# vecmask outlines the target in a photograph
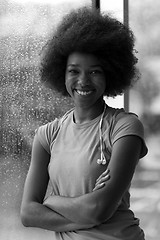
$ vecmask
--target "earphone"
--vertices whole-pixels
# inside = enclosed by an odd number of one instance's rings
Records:
[[[106,108],[106,103],[104,109],[104,110],[101,117],[99,125],[99,130],[100,144],[100,150],[101,154],[100,159],[97,159],[97,164],[100,164],[105,165],[107,162],[105,156],[103,152],[103,146],[102,131],[102,124],[104,115]]]
[[[105,165],[107,162],[105,156],[103,152],[103,146],[102,131],[102,126],[104,114],[106,110],[106,105],[105,103],[103,114],[102,112],[101,118],[99,124],[99,134],[100,146],[100,150],[101,154],[100,155],[100,159],[97,159],[97,164],[101,165],[99,164]],[[61,125],[67,117],[70,112],[73,111],[74,108],[71,109],[63,116],[61,120]]]

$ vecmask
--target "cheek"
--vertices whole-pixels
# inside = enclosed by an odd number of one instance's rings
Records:
[[[72,87],[71,89],[72,84],[70,80],[67,78],[65,80],[65,85],[68,93],[71,95],[72,91]]]
[[[65,85],[68,93],[70,92],[69,89],[70,89],[69,86],[68,81],[65,81]]]
[[[101,85],[99,85],[102,92],[104,92],[106,88],[106,79],[104,77],[102,80],[101,78],[100,84]]]

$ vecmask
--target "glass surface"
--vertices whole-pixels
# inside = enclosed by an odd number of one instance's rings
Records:
[[[24,0],[1,0],[0,3],[0,91],[0,122],[1,126],[0,131],[0,240],[33,240],[38,239],[42,240],[52,239],[52,232],[31,228],[26,228],[21,225],[19,214],[24,183],[30,162],[31,147],[35,129],[39,126],[61,115],[72,106],[69,98],[63,98],[53,91],[46,88],[40,83],[39,74],[39,55],[42,47],[55,29],[57,24],[64,14],[68,12],[73,8],[79,7],[83,5],[91,5],[91,1],[87,0],[67,0],[63,0],[54,1],[50,0],[38,1],[34,0],[30,1]]]
[[[119,21],[123,22],[123,0],[101,0],[100,3],[100,8],[102,13],[107,13],[107,12],[118,19]],[[123,108],[124,106],[124,96],[122,95],[123,96],[118,96],[114,98],[108,97],[110,98],[104,98],[106,102],[109,106],[119,108]]]
[[[123,0],[101,0],[100,3],[101,12],[108,12],[113,16],[115,17],[122,22],[123,22]]]
[[[136,42],[137,56],[139,60],[138,66],[141,74],[140,80],[130,92],[130,110],[138,114],[140,119],[144,125],[145,131],[146,142],[149,149],[148,155],[141,160],[136,172],[134,183],[132,189],[133,200],[132,207],[135,211],[137,216],[141,218],[141,224],[145,231],[146,236],[146,240],[158,240],[160,235],[160,46],[159,42],[160,36],[160,0],[145,0],[143,1],[135,0],[130,2],[130,6],[129,10],[130,16],[130,25],[134,32],[136,37]]]

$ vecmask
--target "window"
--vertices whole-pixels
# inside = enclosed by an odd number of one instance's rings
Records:
[[[101,0],[100,2],[100,6],[101,12],[108,12],[114,16],[122,22],[124,21],[124,9],[123,0],[118,0],[110,1],[112,0],[104,1],[106,0]],[[121,108],[125,107],[124,106],[124,98],[125,99],[125,102],[126,110],[128,110],[128,98],[125,98],[124,97],[124,95],[120,96],[118,96],[114,98],[105,98],[105,100],[109,106],[110,105],[114,107]],[[126,94],[127,96],[127,93]]]
[[[141,160],[135,175],[135,179],[131,191],[133,197],[131,207],[136,210],[136,214],[141,220],[141,226],[145,229],[146,239],[158,240],[160,232],[159,233],[160,225],[160,207],[159,209],[160,196],[159,192],[160,186],[160,149],[159,151],[160,142],[160,72],[159,68],[160,64],[160,51],[159,42],[160,32],[159,30],[160,22],[159,18],[160,14],[160,3],[158,0],[154,2],[150,0],[148,1],[130,1],[129,10],[129,19],[130,25],[134,32],[136,37],[136,48],[138,51],[137,55],[139,59],[138,65],[141,75],[140,81],[138,81],[134,88],[130,91],[129,102],[129,106],[130,110],[138,114],[144,126],[147,145],[149,149],[147,156]]]
[[[84,5],[91,5],[91,0],[44,0],[22,0],[2,0],[0,4],[0,61],[0,98],[1,102],[0,109],[0,122],[1,126],[0,133],[0,225],[0,239],[7,240],[13,239],[18,240],[39,239],[39,235],[43,239],[52,239],[52,233],[41,230],[24,228],[20,222],[19,213],[24,183],[30,162],[30,155],[32,142],[35,129],[40,125],[62,114],[71,107],[70,99],[63,98],[56,93],[43,86],[39,80],[38,68],[39,64],[39,54],[43,46],[56,26],[61,17],[73,8],[77,8]],[[63,109],[59,107],[63,105]]]
[[[160,56],[159,39],[160,35],[159,26],[160,2],[151,0],[143,1],[134,0],[129,2],[129,12],[128,11],[128,0],[123,0],[44,0],[1,0],[0,7],[0,86],[0,98],[1,102],[0,109],[0,194],[0,239],[5,240],[33,240],[41,238],[52,240],[52,232],[30,228],[28,229],[23,227],[20,221],[19,212],[24,184],[30,161],[31,146],[35,130],[38,126],[64,114],[72,105],[70,99],[62,97],[54,91],[47,88],[40,83],[38,70],[39,64],[39,54],[42,47],[45,43],[63,15],[70,11],[71,8],[77,8],[85,5],[94,7],[100,5],[101,11],[109,11],[121,21],[124,21],[124,15],[127,24],[129,14],[129,23],[136,35],[136,48],[138,52],[140,73],[142,72],[141,81],[128,93],[114,99],[105,99],[109,105],[120,108],[123,107],[137,113],[144,124],[146,133],[146,138],[149,149],[149,155],[141,160],[137,169],[131,192],[134,198],[132,204],[137,216],[141,218],[141,224],[145,231],[148,239],[158,240],[158,232],[160,228],[159,222],[159,199],[160,201],[159,187],[160,173],[159,175],[160,163],[159,164],[160,154],[159,148],[160,140],[160,110],[159,106],[160,96],[160,75],[159,70]]]

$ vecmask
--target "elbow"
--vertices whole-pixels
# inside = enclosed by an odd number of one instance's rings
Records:
[[[29,227],[30,226],[29,221],[29,219],[26,213],[21,211],[20,215],[21,223],[24,225],[22,226]]]
[[[97,226],[101,224],[101,223],[105,221],[104,220],[106,217],[106,211],[105,213],[105,217],[104,215],[104,211],[101,210],[103,209],[99,207],[98,204],[93,204],[92,206],[92,204],[86,209],[82,209],[82,211],[80,211],[81,216],[79,217],[82,219],[81,223],[86,224],[91,224],[93,226]],[[108,216],[108,213],[107,214]]]
[[[25,217],[21,217],[21,223],[22,223],[24,227],[30,227],[30,226],[26,218]]]
[[[98,225],[96,216],[95,212],[96,214],[96,208],[95,204],[91,203],[91,204],[87,206],[88,205],[85,205],[81,206],[79,213],[79,215],[77,217],[78,223],[82,224],[91,225],[91,227],[93,227],[97,225]]]
[[[113,216],[113,212],[109,211],[105,211],[105,213],[103,210],[102,212],[98,212],[98,213],[95,218],[96,225],[99,225],[103,223],[109,219]]]
[[[32,223],[33,215],[29,209],[30,208],[24,207],[26,208],[21,208],[20,216],[21,222],[23,225],[23,226],[28,227],[32,227],[33,226]]]
[[[87,204],[85,208],[83,204],[83,206],[79,212],[80,214],[79,219],[81,219],[81,221],[80,223],[86,224],[90,224],[93,226],[97,226],[101,224],[111,218],[117,209],[117,205],[115,203],[111,202],[108,201],[108,202],[104,204],[104,202],[100,201],[96,201],[94,202],[93,202],[88,205]]]
[[[28,209],[27,207],[21,208],[20,216],[21,222],[22,223],[24,227],[33,227],[33,216],[34,218],[33,214],[30,209],[28,205]]]
[[[96,207],[98,208],[95,211],[95,215],[94,220],[96,225],[99,225],[105,222],[113,216],[117,209],[117,206],[110,204],[110,206],[101,207],[103,206]]]

